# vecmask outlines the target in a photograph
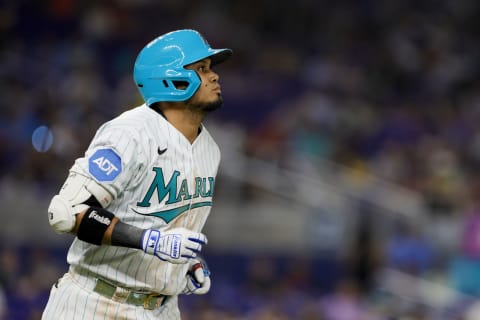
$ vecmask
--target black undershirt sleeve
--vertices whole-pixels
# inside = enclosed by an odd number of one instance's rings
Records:
[[[142,249],[143,229],[118,221],[114,227],[111,237],[111,244],[114,246],[119,246],[131,248]]]
[[[87,200],[83,202],[85,204],[91,207],[97,207],[101,208],[102,207],[98,200],[92,195]]]

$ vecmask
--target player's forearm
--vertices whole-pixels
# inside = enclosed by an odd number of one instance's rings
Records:
[[[142,249],[143,235],[145,230],[128,224],[116,219],[115,225],[111,228],[110,237],[110,244],[115,246],[119,246],[133,248]]]
[[[169,230],[149,229],[145,230],[122,222],[112,213],[105,209],[92,206],[77,215],[74,232],[80,240],[96,245],[112,245],[138,249],[142,250],[148,254],[154,255],[162,260],[177,264],[186,263],[188,259],[195,258],[202,248],[207,243],[207,239],[204,234],[183,228],[174,228]]]
[[[131,248],[142,249],[142,238],[144,230],[140,228],[124,223],[114,216],[105,230],[101,239],[101,244],[127,247]],[[89,218],[84,216],[90,211],[86,210],[77,214],[75,227],[72,232],[78,236],[78,232],[83,220]],[[100,244],[93,241],[86,236],[81,239],[87,242],[95,244]],[[83,234],[89,233],[96,230],[85,230]]]

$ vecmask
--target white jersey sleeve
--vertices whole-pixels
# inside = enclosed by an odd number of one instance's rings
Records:
[[[90,177],[99,183],[112,194],[114,199],[118,198],[123,191],[135,187],[138,183],[144,166],[147,161],[142,145],[139,141],[139,134],[133,130],[123,126],[113,125],[107,123],[100,128],[93,139],[84,156],[76,160],[70,171],[79,173]]]

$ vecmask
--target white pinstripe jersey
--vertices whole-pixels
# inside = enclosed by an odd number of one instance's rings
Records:
[[[197,232],[201,231],[211,210],[215,180],[220,160],[220,149],[204,126],[193,144],[164,118],[145,104],[124,113],[100,127],[83,157],[76,160],[71,171],[90,176],[96,180],[112,194],[114,199],[107,209],[124,222],[145,229],[151,228],[166,229],[177,227],[184,227]],[[172,264],[161,260],[140,250],[106,245],[98,246],[86,243],[75,238],[68,252],[67,261],[72,267],[90,272],[120,285],[135,289],[152,291],[168,295],[179,294],[186,285],[185,275],[189,264]]]

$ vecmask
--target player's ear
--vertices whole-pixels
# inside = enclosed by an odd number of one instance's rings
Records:
[[[178,80],[179,81],[172,81],[172,82],[176,89],[181,90],[186,90],[189,85],[190,84],[186,81],[182,81]]]

